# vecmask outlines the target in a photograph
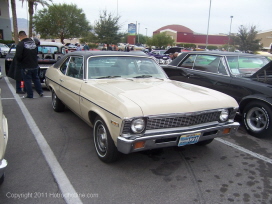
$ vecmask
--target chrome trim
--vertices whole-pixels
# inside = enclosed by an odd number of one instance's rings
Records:
[[[218,137],[234,134],[237,130],[240,125],[238,122],[234,122],[229,124],[219,125],[211,127],[206,127],[201,129],[197,129],[184,131],[180,129],[175,131],[168,131],[141,137],[132,137],[128,139],[129,138],[120,137],[120,135],[117,139],[117,150],[125,154],[152,149],[168,147],[172,146],[176,146],[178,145],[178,141],[181,135],[188,134],[197,133],[201,133],[201,135],[199,139],[199,142]],[[140,141],[144,141],[146,145],[142,148],[137,149],[133,149],[134,142],[135,143]],[[226,128],[230,128],[231,129],[229,133],[223,134],[223,130]],[[161,139],[161,142],[157,141]],[[165,140],[165,142],[162,141]]]
[[[238,108],[233,107],[229,107],[227,108],[222,108],[195,112],[175,113],[169,114],[151,115],[147,115],[143,117],[142,116],[129,118],[124,118],[124,119],[121,126],[121,132],[123,136],[127,138],[133,135],[134,138],[135,134],[130,131],[130,123],[136,118],[146,118],[146,129],[147,129],[144,134],[153,129],[165,130],[179,128],[197,127],[199,124],[199,127],[211,123],[219,124],[219,117],[222,111],[223,110],[228,109],[229,111],[229,118],[226,122],[221,122],[221,124],[225,124],[229,122],[234,118],[230,118],[233,116],[233,111],[237,109]],[[201,122],[201,120],[199,120],[204,118],[208,116],[203,115],[206,114],[217,114],[218,116],[217,118],[212,121],[204,120],[203,123],[190,123],[196,119],[199,119],[195,122]],[[163,125],[165,126],[157,127],[157,126],[161,121],[166,122],[164,121],[168,122],[168,126]],[[152,120],[157,120],[155,119],[161,120],[159,121],[154,121],[157,128],[152,128]],[[170,125],[173,124],[178,121],[181,125],[180,126]],[[188,125],[186,127],[186,120]],[[193,118],[188,118],[190,117],[195,117]],[[155,123],[158,122],[158,124]],[[192,119],[191,121],[189,120]]]

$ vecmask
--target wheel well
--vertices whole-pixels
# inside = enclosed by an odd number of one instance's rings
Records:
[[[270,106],[272,105],[270,104],[266,101],[254,98],[250,98],[243,100],[239,105],[239,109],[240,113],[242,113],[247,104],[251,103],[252,102],[263,102]]]
[[[95,119],[98,115],[96,112],[90,111],[88,115],[89,117],[90,122],[93,124],[94,124]]]

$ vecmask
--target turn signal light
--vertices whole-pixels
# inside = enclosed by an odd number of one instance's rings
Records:
[[[223,130],[223,134],[227,134],[231,132],[229,131],[232,129],[229,128],[227,128]]]
[[[134,143],[134,149],[144,148],[143,147],[145,146],[145,142],[144,141],[141,141]]]

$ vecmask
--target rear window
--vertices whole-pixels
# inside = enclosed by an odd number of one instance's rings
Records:
[[[253,74],[269,62],[269,60],[268,59],[264,57],[260,57],[250,56],[249,57],[245,56],[228,56],[226,57],[230,68],[230,70],[232,73],[233,74]]]

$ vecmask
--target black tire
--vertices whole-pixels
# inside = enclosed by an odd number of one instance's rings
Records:
[[[98,156],[100,160],[106,163],[110,163],[115,161],[118,159],[119,155],[119,153],[114,143],[106,125],[104,121],[98,116],[97,116],[94,123],[93,134],[95,149]]]
[[[0,185],[2,185],[4,181],[5,177],[5,173],[1,176],[0,181]]]
[[[52,92],[52,106],[53,110],[57,112],[61,112],[65,110],[65,106],[60,99],[59,99],[53,89]]]
[[[250,103],[244,108],[243,113],[243,122],[245,126],[247,131],[249,134],[259,138],[266,137],[268,137],[272,135],[272,111],[271,106],[263,102],[259,101],[255,101]]]
[[[215,139],[209,139],[207,140],[201,141],[197,143],[195,144],[199,146],[204,146],[209,144]]]

